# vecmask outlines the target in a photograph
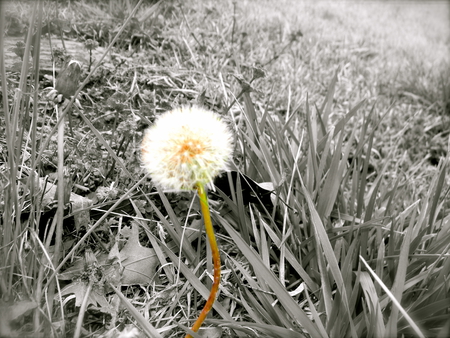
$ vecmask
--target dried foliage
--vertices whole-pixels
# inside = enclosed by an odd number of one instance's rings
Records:
[[[230,171],[217,179],[215,191],[210,191],[210,206],[223,264],[219,296],[205,325],[204,337],[446,337],[450,334],[449,309],[450,233],[449,200],[449,110],[448,35],[437,35],[439,18],[449,8],[443,3],[428,7],[436,19],[423,28],[423,8],[385,2],[362,7],[359,3],[269,2],[225,2],[114,0],[109,1],[1,2],[0,44],[3,48],[11,36],[25,36],[23,43],[15,44],[2,55],[13,60],[11,69],[0,64],[2,103],[0,117],[0,322],[0,336],[13,337],[145,337],[183,337],[208,298],[212,269],[203,230],[199,203],[191,192],[167,193],[152,183],[141,164],[140,147],[144,132],[161,113],[182,106],[202,106],[221,115],[235,135]],[[86,54],[82,61],[61,48],[41,55],[39,45],[49,39],[60,42],[78,40]],[[79,81],[68,78],[61,93],[61,79],[72,58],[80,62]],[[401,11],[407,32],[400,29],[396,19]],[[40,70],[41,57],[55,69]],[[378,25],[365,23],[376,16]]]

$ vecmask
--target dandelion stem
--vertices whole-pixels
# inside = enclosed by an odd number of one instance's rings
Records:
[[[214,278],[209,297],[205,305],[196,321],[192,327],[192,331],[197,332],[211,309],[213,305],[219,288],[220,282],[220,274],[221,264],[219,250],[217,244],[215,235],[211,220],[207,196],[205,189],[204,184],[200,183],[197,183],[197,191],[199,196],[201,208],[205,225],[206,233],[210,244],[212,255],[213,262],[214,266]],[[185,338],[192,338],[192,336],[188,334]]]

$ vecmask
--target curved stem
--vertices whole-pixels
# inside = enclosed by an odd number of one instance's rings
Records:
[[[205,189],[203,184],[199,183],[197,185],[197,191],[199,196],[201,208],[205,225],[206,233],[210,244],[212,256],[214,267],[214,275],[213,284],[211,288],[210,294],[206,303],[199,316],[196,321],[192,327],[192,331],[197,332],[211,309],[213,305],[219,288],[220,282],[220,274],[221,264],[219,251],[216,240],[211,220],[209,208],[208,201]],[[193,338],[188,333],[184,338]]]

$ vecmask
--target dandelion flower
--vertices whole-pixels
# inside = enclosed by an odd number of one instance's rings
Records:
[[[196,107],[190,108],[185,107],[168,112],[160,116],[152,127],[147,130],[142,143],[142,161],[149,172],[155,184],[167,189],[184,190],[196,189],[199,184],[204,185],[212,182],[213,178],[226,168],[232,152],[232,136],[226,124],[214,113]]]
[[[232,137],[225,123],[214,113],[197,108],[181,108],[166,113],[159,117],[153,126],[147,130],[142,143],[142,160],[155,183],[166,188],[180,190],[185,189],[189,190],[196,189],[198,193],[207,235],[210,245],[214,268],[214,278],[210,293],[203,309],[192,327],[192,331],[197,332],[211,309],[215,300],[220,284],[221,264],[220,255],[211,220],[205,185],[211,182],[215,176],[225,169],[232,152]],[[185,338],[191,338],[191,334],[187,334]]]

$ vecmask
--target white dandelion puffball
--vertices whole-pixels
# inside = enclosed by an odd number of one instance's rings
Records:
[[[153,126],[146,131],[142,144],[142,160],[152,179],[155,184],[167,189],[184,190],[195,189],[197,184],[206,184],[211,182],[215,176],[227,168],[227,162],[231,159],[232,151],[232,135],[227,126],[215,113],[194,107],[190,108],[184,107],[165,113],[158,118]]]

